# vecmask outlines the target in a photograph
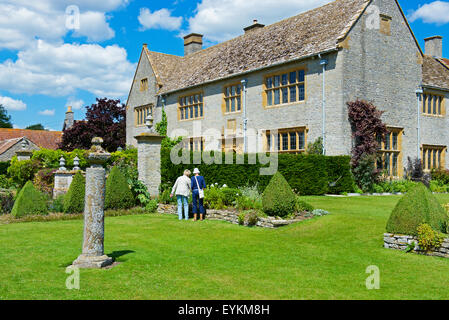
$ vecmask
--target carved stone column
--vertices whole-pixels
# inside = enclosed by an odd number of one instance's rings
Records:
[[[85,199],[84,222],[84,238],[82,254],[78,258],[72,265],[79,268],[102,268],[111,265],[114,260],[104,254],[104,212],[105,186],[106,182],[104,165],[111,155],[105,152],[100,145],[104,142],[101,138],[93,138],[91,152],[88,157],[91,167],[86,170],[86,186]]]

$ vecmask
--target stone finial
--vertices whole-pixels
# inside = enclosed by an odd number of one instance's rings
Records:
[[[79,171],[80,169],[79,164],[80,164],[79,160],[80,161],[79,157],[77,155],[74,159],[74,166],[73,170],[75,171]]]
[[[148,132],[153,133],[155,133],[154,124],[154,119],[152,115],[150,114],[146,117],[145,123],[148,128]]]
[[[104,141],[101,137],[96,137],[92,139],[92,146],[89,153],[88,158],[89,163],[93,166],[100,166],[104,165],[111,155],[104,150],[101,145],[102,145]]]
[[[67,169],[65,167],[66,162],[64,157],[62,156],[61,156],[60,160],[60,164],[59,162],[60,166],[59,171],[66,171]]]

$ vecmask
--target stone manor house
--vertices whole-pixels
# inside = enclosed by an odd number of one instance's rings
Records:
[[[212,128],[221,134],[215,138],[213,150],[254,152],[256,145],[268,152],[302,153],[309,143],[323,136],[326,155],[350,155],[353,145],[352,133],[348,117],[347,102],[359,99],[370,101],[384,112],[383,119],[391,132],[382,143],[381,158],[376,165],[393,177],[402,177],[408,157],[423,159],[424,167],[428,170],[449,164],[447,150],[449,143],[449,120],[445,107],[449,94],[449,60],[442,58],[442,37],[436,36],[425,39],[425,53],[421,49],[397,0],[337,0],[326,5],[265,27],[256,21],[245,29],[241,36],[208,48],[202,49],[202,34],[190,34],[184,38],[185,53],[183,57],[154,52],[144,44],[127,103],[127,145],[137,145],[134,137],[146,131],[145,119],[152,114],[155,123],[160,122],[163,108],[167,115],[169,136],[185,136],[184,147],[195,150],[211,150],[206,131]]]

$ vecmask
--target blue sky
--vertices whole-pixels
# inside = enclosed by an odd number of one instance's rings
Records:
[[[0,0],[0,103],[7,107],[15,126],[22,128],[32,124],[41,123],[47,128],[53,130],[61,129],[67,105],[73,105],[76,119],[84,118],[84,106],[93,104],[96,97],[120,98],[125,103],[143,43],[147,43],[151,50],[183,56],[183,43],[182,36],[190,32],[204,33],[206,47],[241,34],[242,28],[248,25],[256,18],[262,23],[269,24],[331,1],[325,0],[179,0],[172,1],[152,0],[42,0],[33,2],[26,0]],[[444,38],[444,56],[449,58],[449,1],[433,1],[399,0],[422,47],[424,37],[441,34]],[[73,15],[79,9],[79,25]]]

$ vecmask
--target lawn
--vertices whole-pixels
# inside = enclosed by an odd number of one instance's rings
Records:
[[[0,299],[449,299],[449,259],[408,254],[383,248],[383,236],[386,222],[399,197],[362,197],[346,198],[306,197],[315,207],[329,210],[333,215],[314,219],[276,230],[242,227],[223,222],[179,222],[175,216],[149,215],[106,218],[106,253],[118,257],[119,265],[109,270],[81,270],[81,290],[67,290],[65,286],[66,277],[65,268],[80,254],[82,237],[82,221],[64,221],[0,225]],[[365,284],[367,266],[378,265],[381,273],[381,290],[367,290]],[[449,195],[439,195],[441,203],[449,203]]]

